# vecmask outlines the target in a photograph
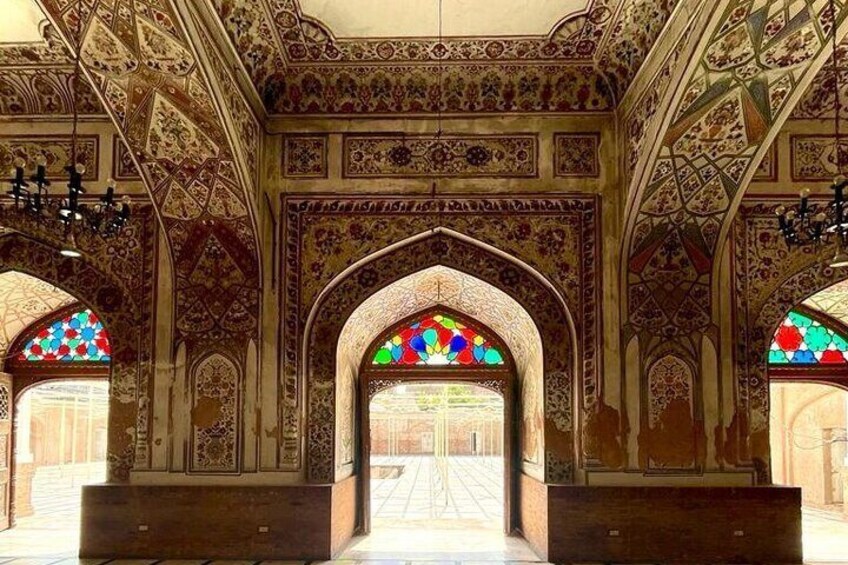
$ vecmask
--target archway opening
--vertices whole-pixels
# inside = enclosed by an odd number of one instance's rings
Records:
[[[109,381],[112,353],[110,336],[98,315],[71,295],[47,282],[21,272],[9,271],[0,275],[0,292],[5,298],[0,308],[0,348],[4,362],[0,378],[0,516],[0,556],[75,557],[78,551],[80,531],[81,486],[107,479],[107,438],[109,403]]]
[[[33,386],[22,393],[16,404],[14,483],[14,527],[3,541],[4,549],[11,549],[13,555],[64,556],[77,553],[80,532],[81,489],[84,485],[105,482],[107,473],[106,460],[109,384],[105,377],[98,380],[77,379],[53,381]]]
[[[770,407],[769,429],[772,481],[776,484],[801,488],[803,546],[805,561],[831,561],[844,559],[848,551],[848,436],[848,330],[842,321],[833,315],[844,307],[848,312],[848,294],[835,301],[828,300],[821,292],[790,311],[775,332],[768,351],[769,398]]]
[[[386,529],[405,531],[411,530],[454,529],[502,531],[504,523],[504,423],[504,400],[501,394],[478,385],[455,382],[399,384],[373,395],[369,403],[370,427],[370,506],[372,531],[378,533]]]
[[[445,266],[432,266],[402,278],[378,290],[352,311],[339,335],[335,387],[336,481],[355,475],[358,480],[358,532],[369,537],[357,540],[342,556],[353,558],[376,555],[465,553],[470,559],[483,556],[536,560],[535,554],[518,538],[503,535],[514,533],[519,502],[516,481],[519,472],[543,477],[543,358],[541,336],[528,312],[505,292],[473,276]],[[398,548],[388,525],[413,528],[421,546]],[[456,404],[469,403],[487,411],[487,417],[474,420],[471,410],[461,410]],[[474,499],[463,489],[479,490],[486,481],[489,492]],[[446,402],[442,417],[432,403]],[[412,429],[403,432],[396,426],[401,420]],[[485,465],[478,474],[475,465]]]

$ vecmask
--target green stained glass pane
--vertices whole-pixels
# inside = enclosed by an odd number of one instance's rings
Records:
[[[809,328],[804,336],[804,340],[810,350],[815,351],[824,351],[831,342],[831,332],[826,328],[820,325],[816,325]]]
[[[374,363],[380,365],[387,365],[391,363],[392,359],[391,351],[387,349],[383,348],[378,350],[376,354],[374,359]]]
[[[768,360],[769,363],[782,364],[787,363],[787,359],[786,355],[783,351],[777,350],[778,351],[773,350],[769,351]]]
[[[848,351],[848,341],[839,334],[834,334],[833,337],[832,342],[834,346],[837,351]]]
[[[492,365],[501,364],[503,363],[503,359],[500,353],[495,349],[490,348],[486,352],[484,356],[484,360],[485,364]]]
[[[788,315],[788,320],[792,322],[792,324],[798,327],[808,327],[813,324],[813,320],[806,316],[795,311],[790,311]]]

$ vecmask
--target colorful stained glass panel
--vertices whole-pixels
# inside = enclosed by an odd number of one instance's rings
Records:
[[[768,355],[768,363],[773,364],[848,364],[848,339],[842,335],[801,313],[796,311],[791,311],[775,333]]]
[[[373,365],[504,365],[504,358],[501,352],[483,336],[447,315],[437,314],[419,320],[405,328],[385,342],[376,353],[372,361]]]
[[[20,361],[43,362],[109,362],[111,358],[111,349],[108,335],[102,323],[92,311],[85,309],[45,326],[27,343],[18,357]]]

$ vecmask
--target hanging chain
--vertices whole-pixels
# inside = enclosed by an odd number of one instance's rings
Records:
[[[72,137],[71,160],[70,166],[75,167],[77,163],[78,151],[78,122],[79,116],[78,105],[79,85],[81,70],[82,29],[82,20],[83,16],[82,11],[83,4],[82,0],[78,0],[77,7],[77,17],[75,35],[75,63],[74,74],[72,80],[72,110],[73,116]]]
[[[831,36],[833,51],[832,64],[834,79],[834,108],[835,114],[834,118],[835,124],[835,148],[837,175],[841,175],[843,172],[840,143],[841,142],[840,125],[841,108],[840,91],[840,77],[839,60],[837,38],[837,23],[838,23],[835,0],[829,0],[829,4],[832,20],[832,32]]]

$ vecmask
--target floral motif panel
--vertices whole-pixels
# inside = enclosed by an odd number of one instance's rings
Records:
[[[230,360],[219,354],[212,354],[198,363],[194,370],[191,419],[193,432],[192,437],[191,470],[195,472],[236,472],[238,468],[238,432],[240,404],[240,394],[239,371]]]
[[[561,177],[597,177],[600,173],[599,157],[598,153],[600,138],[600,134],[570,133],[557,133],[554,138],[554,175]]]
[[[372,360],[373,365],[382,366],[405,365],[418,365],[439,366],[443,365],[462,366],[485,365],[504,365],[503,353],[485,337],[448,314],[435,314],[413,322],[388,339],[376,352]]]
[[[786,364],[848,364],[848,338],[797,310],[792,310],[787,316],[775,333],[768,354],[768,360],[769,364],[781,365]]]
[[[12,169],[17,158],[25,159],[27,165],[26,170],[28,175],[34,174],[39,156],[46,159],[45,172],[48,180],[67,180],[67,173],[65,169],[71,161],[72,147],[70,135],[0,135],[0,171],[6,172]],[[77,161],[85,165],[86,171],[83,176],[83,181],[96,181],[98,176],[99,148],[99,137],[95,135],[80,135],[77,141]]]
[[[141,179],[140,175],[129,150],[118,135],[113,135],[113,167],[112,176],[115,180],[122,181],[137,181]]]
[[[84,309],[58,320],[39,330],[35,336],[27,342],[18,357],[19,361],[36,362],[109,362],[111,358],[111,347],[108,334],[98,316],[89,309]]]
[[[326,178],[328,174],[327,154],[328,150],[328,139],[327,135],[295,134],[290,134],[285,136],[283,143],[283,176],[287,178]]]
[[[537,176],[538,140],[536,135],[517,134],[513,135],[443,136],[437,140],[431,135],[390,136],[376,135],[345,136],[343,172],[349,178],[400,177],[520,177],[531,178]]]
[[[809,181],[816,182],[831,181],[838,173],[836,165],[837,159],[837,145],[834,135],[794,135],[790,137],[791,165],[791,177],[793,181]],[[848,142],[841,140],[839,146],[840,159],[844,163],[848,158]]]

